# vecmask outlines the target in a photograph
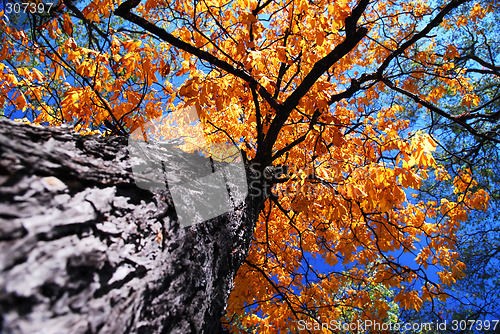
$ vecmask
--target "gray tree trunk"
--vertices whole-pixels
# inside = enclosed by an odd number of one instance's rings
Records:
[[[127,148],[127,138],[117,137],[81,136],[66,128],[35,127],[0,119],[0,327],[2,333],[215,333],[221,332],[220,320],[237,270],[246,257],[262,198],[248,196],[245,203],[226,214],[202,223],[186,227],[180,225],[168,190],[141,190],[134,183]]]

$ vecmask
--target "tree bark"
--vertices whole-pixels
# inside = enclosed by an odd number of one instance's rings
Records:
[[[127,137],[81,136],[64,127],[55,128],[37,127],[0,119],[0,328],[3,333],[217,333],[222,330],[220,323],[236,272],[247,254],[262,198],[258,196],[247,196],[245,202],[224,215],[189,227],[179,226],[173,203],[168,190],[143,190],[136,186],[131,169],[132,162],[127,151]]]

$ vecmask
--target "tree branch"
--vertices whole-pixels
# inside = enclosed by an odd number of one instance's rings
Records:
[[[390,54],[384,61],[377,71],[377,75],[380,79],[383,72],[388,66],[392,60],[403,53],[407,49],[419,40],[427,36],[428,33],[434,28],[440,25],[446,15],[459,6],[464,3],[471,0],[452,0],[424,27],[420,32],[404,43],[397,49]]]
[[[220,59],[213,55],[175,37],[164,29],[159,27],[129,11],[136,7],[140,2],[140,0],[127,0],[118,7],[114,12],[114,14],[123,18],[128,21],[137,25],[175,47],[189,53],[202,60],[204,60],[217,67],[243,80],[248,83],[256,86],[258,92],[269,104],[273,109],[278,110],[281,106],[264,87],[254,78],[244,70],[236,68],[225,61]]]
[[[317,122],[318,119],[320,115],[320,113],[319,109],[316,109],[312,118],[309,124],[309,127],[305,134],[304,134],[300,137],[294,140],[294,141],[283,148],[277,151],[272,157],[272,161],[276,160],[278,158],[295,146],[299,144],[304,141],[308,134],[313,128],[313,127]]]
[[[257,156],[269,157],[273,146],[277,139],[279,133],[284,124],[293,110],[316,82],[329,68],[355,48],[355,47],[368,32],[367,28],[361,27],[356,29],[357,21],[369,2],[369,0],[361,0],[350,16],[345,19],[346,29],[346,36],[343,42],[337,45],[331,52],[314,64],[313,68],[306,76],[302,82],[284,102],[279,110],[277,108],[277,114],[271,124],[263,143],[262,147],[258,148]],[[264,161],[265,164],[270,161]]]
[[[464,127],[467,131],[473,135],[496,143],[500,143],[499,139],[483,134],[479,132],[464,121],[463,117],[450,115],[450,114],[434,105],[422,99],[418,96],[394,85],[391,81],[387,79],[383,79],[382,82],[386,85],[393,90],[406,96],[410,98],[416,102],[427,108],[431,111],[451,121]]]

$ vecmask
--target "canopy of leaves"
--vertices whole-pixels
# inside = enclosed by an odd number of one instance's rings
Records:
[[[451,286],[448,292],[451,298],[448,303],[430,302],[424,305],[426,311],[419,315],[413,314],[413,319],[453,319],[476,320],[495,319],[499,318],[498,291],[498,267],[500,259],[498,232],[500,228],[498,221],[499,180],[498,161],[499,145],[498,140],[499,100],[499,69],[496,65],[499,60],[500,49],[497,24],[499,17],[498,10],[485,14],[481,20],[477,20],[474,25],[458,24],[443,28],[436,38],[445,41],[456,50],[452,69],[456,73],[462,72],[467,78],[477,99],[478,106],[470,106],[458,102],[453,90],[446,89],[445,95],[436,105],[437,109],[416,109],[409,98],[400,117],[419,117],[419,124],[414,123],[413,128],[425,128],[428,133],[440,142],[434,155],[438,163],[444,166],[451,175],[459,178],[462,168],[469,168],[478,184],[470,184],[475,189],[486,189],[491,196],[490,206],[487,211],[480,211],[470,215],[457,234],[458,247],[461,259],[466,265],[466,277]],[[418,195],[421,200],[438,199],[453,192],[453,182],[427,179]],[[422,91],[430,92],[440,85],[440,80],[418,80],[417,84]],[[476,4],[471,3],[460,10],[464,14]],[[473,131],[461,125],[459,119],[466,121]],[[453,41],[448,39],[446,34],[451,34]],[[481,2],[480,5],[486,7],[489,3]]]
[[[242,150],[257,173],[262,173],[267,165],[288,166],[288,175],[275,181],[262,208],[246,263],[240,268],[228,306],[226,326],[236,332],[255,327],[262,333],[297,331],[298,320],[324,324],[330,321],[389,320],[395,308],[419,310],[424,301],[446,296],[444,289],[464,275],[465,267],[458,254],[456,232],[473,210],[486,210],[489,196],[465,168],[452,177],[433,157],[437,142],[427,133],[411,131],[410,120],[399,117],[408,101],[446,117],[476,138],[498,142],[491,129],[485,131],[470,124],[472,118],[443,111],[439,104],[448,98],[468,109],[480,106],[481,100],[466,70],[457,65],[458,47],[450,43],[455,25],[473,27],[498,5],[464,0],[436,1],[338,0],[274,0],[197,0],[59,1],[48,8],[47,2],[31,0],[34,4],[45,3],[41,12],[30,13],[21,27],[12,24],[5,7],[0,20],[2,43],[0,54],[0,104],[8,117],[19,117],[19,110],[32,123],[55,125],[69,123],[82,133],[129,134],[151,119],[189,105],[196,106],[209,143],[233,142]],[[418,192],[424,179],[451,180],[452,196],[414,201],[409,194]],[[421,89],[426,81],[433,81],[432,89]],[[261,182],[256,190],[267,191]],[[430,35],[437,30],[442,38]]]

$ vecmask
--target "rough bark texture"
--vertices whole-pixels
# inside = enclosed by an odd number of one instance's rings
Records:
[[[2,333],[215,333],[221,332],[220,321],[235,273],[246,256],[258,210],[259,198],[247,197],[246,202],[225,215],[188,227],[180,226],[168,191],[163,190],[151,191],[139,189],[134,183],[127,148],[127,138],[117,137],[80,136],[67,128],[47,128],[30,126],[0,119],[0,326]]]

